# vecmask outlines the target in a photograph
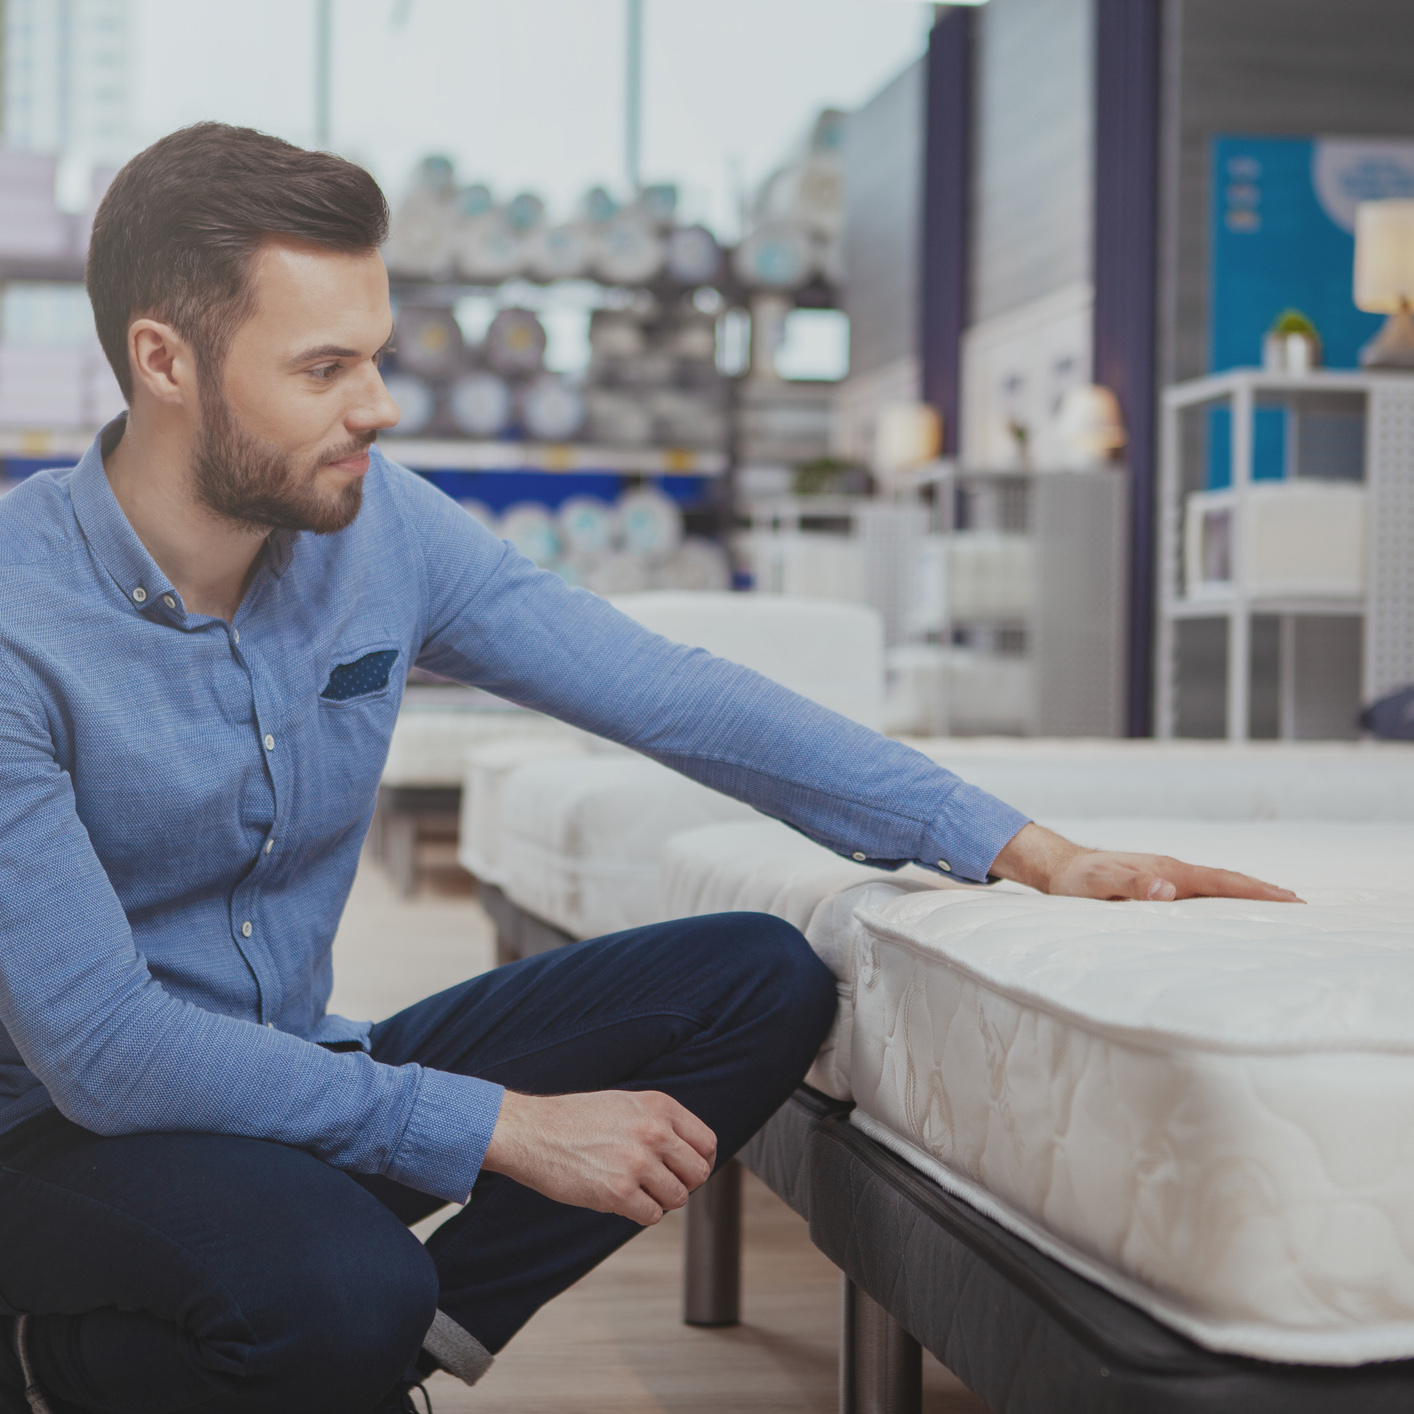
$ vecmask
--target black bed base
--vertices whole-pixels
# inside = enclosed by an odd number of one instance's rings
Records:
[[[1359,1414],[1387,1414],[1414,1409],[1414,1360],[1338,1368],[1274,1364],[1209,1352],[1066,1268],[947,1192],[847,1122],[847,1108],[802,1087],[743,1153],[743,1161],[808,1220],[812,1240],[844,1273],[849,1282],[961,1379],[997,1414]],[[872,1404],[901,1413],[918,1408],[916,1393],[910,1403]],[[899,1396],[909,1393],[894,1376]]]
[[[1341,1368],[1274,1364],[1209,1352],[1053,1260],[946,1191],[847,1122],[850,1107],[802,1085],[738,1157],[808,1223],[811,1239],[843,1272],[840,1414],[918,1414],[921,1401],[921,1348],[927,1348],[997,1414],[1407,1414],[1414,1409],[1414,1360]],[[739,1301],[740,1169],[728,1163],[689,1200],[684,1290],[684,1319],[704,1326],[736,1323]],[[482,899],[505,938],[497,956],[508,960],[573,940],[483,884]]]

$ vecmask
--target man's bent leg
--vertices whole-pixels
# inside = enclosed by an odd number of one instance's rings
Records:
[[[51,1114],[0,1140],[0,1300],[16,1311],[32,1313],[26,1329],[28,1355],[54,1414],[98,1411],[102,1414],[363,1414],[376,1408],[413,1362],[436,1308],[436,1273],[424,1249],[396,1218],[348,1177],[301,1151],[251,1139],[196,1135],[95,1136]]]
[[[767,914],[723,914],[665,923],[531,957],[430,998],[373,1028],[375,1058],[476,1075],[524,1092],[550,1094],[621,1088],[666,1092],[710,1126],[718,1137],[720,1166],[783,1104],[812,1062],[835,1014],[834,979],[793,927]],[[628,1219],[561,1205],[499,1174],[483,1173],[466,1208],[442,1226],[429,1242],[441,1281],[440,1307],[494,1353],[546,1301],[567,1287],[640,1229]],[[408,1221],[423,1216],[435,1204],[376,1179],[367,1185]]]

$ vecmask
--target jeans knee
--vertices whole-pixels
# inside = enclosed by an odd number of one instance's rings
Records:
[[[278,1407],[343,1414],[371,1407],[394,1386],[416,1357],[436,1311],[439,1287],[436,1269],[421,1242],[399,1225],[397,1233],[367,1242],[368,1233],[348,1232],[347,1245],[358,1250],[334,1255],[320,1270],[308,1269],[281,1283],[266,1334],[263,1364],[281,1393]]]
[[[818,1045],[834,1018],[838,995],[834,976],[797,928],[777,916],[760,913],[729,914],[735,964],[757,985],[762,1005],[781,1012],[800,1030],[814,1036]]]

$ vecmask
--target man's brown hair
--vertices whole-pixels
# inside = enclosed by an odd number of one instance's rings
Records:
[[[360,167],[333,154],[306,150],[252,129],[207,122],[180,129],[151,145],[121,168],[96,211],[85,277],[99,338],[125,397],[131,402],[133,390],[126,335],[133,319],[146,316],[164,320],[193,346],[202,377],[217,378],[233,335],[254,311],[254,295],[249,282],[250,264],[264,237],[284,236],[349,254],[375,249],[387,238],[389,215],[386,200],[374,179]]]

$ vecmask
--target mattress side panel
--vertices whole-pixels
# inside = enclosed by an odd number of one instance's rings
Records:
[[[1219,1055],[1124,1044],[995,992],[942,962],[869,933],[860,940],[850,1047],[851,1089],[862,1111],[1092,1258],[1205,1317],[1318,1332],[1414,1318],[1414,1058],[1394,1054]]]

